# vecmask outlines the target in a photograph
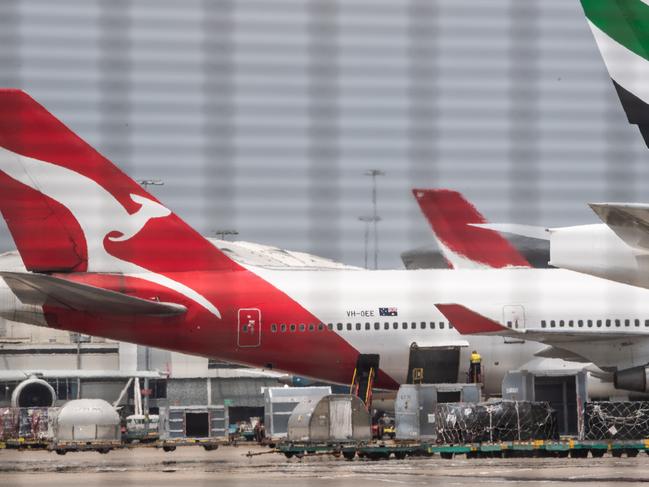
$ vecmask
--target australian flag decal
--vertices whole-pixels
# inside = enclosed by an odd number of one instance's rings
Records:
[[[388,308],[379,308],[379,315],[382,316],[397,316],[398,312],[396,307],[390,307]]]

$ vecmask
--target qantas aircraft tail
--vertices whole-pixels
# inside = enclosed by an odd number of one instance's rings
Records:
[[[36,272],[139,272],[143,270],[160,273],[199,270],[227,270],[237,268],[236,264],[105,158],[86,143],[26,93],[15,89],[0,89],[0,208],[27,269]]]
[[[629,122],[638,126],[647,146],[649,146],[649,5],[641,0],[614,0],[610,1],[594,0],[581,0],[582,5],[590,27],[626,114]]]
[[[429,223],[444,257],[452,268],[493,268],[516,267],[532,267],[529,261],[506,239],[498,232],[490,229],[473,226],[488,223],[481,213],[468,201],[459,192],[445,189],[413,189],[413,193],[422,211]]]

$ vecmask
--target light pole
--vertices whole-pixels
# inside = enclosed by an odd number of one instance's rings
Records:
[[[380,219],[379,217],[369,216],[361,216],[357,218],[364,223],[364,268],[367,269],[368,267],[368,255],[369,233],[370,224]]]
[[[136,181],[147,191],[149,186],[163,186],[164,182],[159,179],[144,179]],[[149,410],[149,398],[148,394],[149,388],[149,378],[145,377],[143,386],[147,393],[144,398],[144,404],[143,406],[144,414],[148,416]],[[151,371],[151,358],[150,347],[145,346],[144,350],[145,356],[145,366],[147,371]],[[141,393],[141,389],[139,392]]]
[[[378,269],[378,222],[380,219],[378,215],[377,204],[377,187],[376,176],[384,176],[385,172],[376,169],[372,169],[365,172],[364,175],[372,177],[372,195],[373,215],[374,237],[374,269]]]

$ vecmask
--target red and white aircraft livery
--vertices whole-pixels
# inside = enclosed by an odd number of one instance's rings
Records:
[[[649,291],[568,271],[531,269],[386,271],[338,270],[280,270],[243,265],[232,260],[72,132],[24,92],[4,88],[0,92],[0,207],[28,272],[0,272],[9,287],[0,300],[2,316],[9,319],[285,371],[342,384],[349,383],[360,356],[379,355],[380,367],[375,384],[381,388],[395,388],[407,379],[412,351],[430,349],[433,357],[441,357],[431,382],[455,382],[467,372],[470,349],[478,349],[484,358],[486,392],[499,391],[503,374],[528,362],[535,353],[562,358],[566,352],[523,340],[498,337],[463,338],[450,324],[434,303],[457,302],[489,307],[503,324],[518,330],[545,320],[602,319],[642,320],[643,326],[632,330],[634,354],[623,361],[624,367],[649,363]]]

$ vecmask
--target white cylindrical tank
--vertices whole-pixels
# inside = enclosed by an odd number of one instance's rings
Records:
[[[99,399],[81,399],[67,402],[60,410],[56,422],[56,441],[63,441],[120,440],[120,418],[114,407],[106,401]]]

